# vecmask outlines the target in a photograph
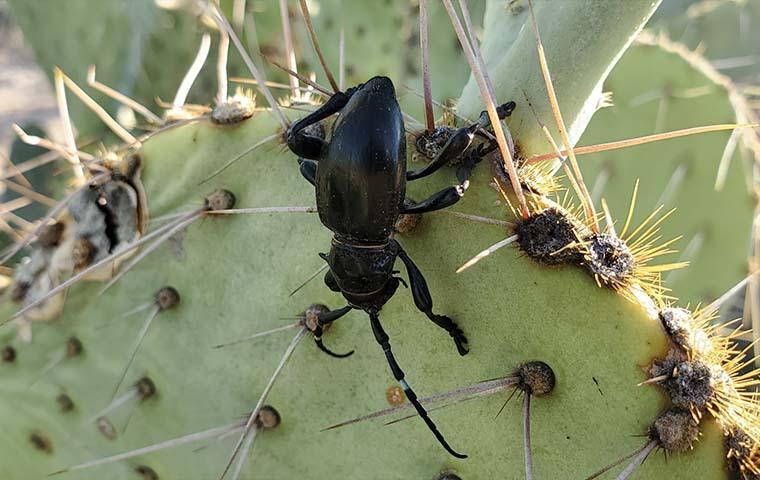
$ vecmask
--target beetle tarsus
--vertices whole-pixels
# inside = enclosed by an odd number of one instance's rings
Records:
[[[455,343],[458,353],[462,356],[469,354],[468,341],[464,333],[452,319],[446,316],[434,314],[432,312],[425,312],[430,320],[440,327],[447,331]]]
[[[424,201],[417,203],[406,203],[402,208],[401,213],[408,214],[419,214],[444,209],[458,202],[464,193],[464,186],[457,185],[446,188],[434,194]]]
[[[341,354],[334,352],[326,347],[323,343],[322,339],[315,336],[315,342],[318,348],[325,353],[332,357],[337,358],[346,358],[354,354],[356,352],[352,350],[346,353]]]
[[[348,305],[339,309],[338,309],[320,313],[317,319],[317,323],[313,333],[315,342],[319,349],[325,353],[335,358],[345,358],[351,356],[354,352],[354,350],[341,354],[332,351],[323,344],[322,337],[324,330],[324,326],[329,324],[340,318],[352,310],[352,306]]]
[[[431,295],[425,279],[422,273],[413,261],[400,245],[397,241],[398,255],[407,268],[407,273],[411,284],[413,297],[416,305],[419,310],[427,315],[429,319],[441,328],[448,332],[450,336],[454,339],[456,347],[460,355],[466,355],[469,351],[467,347],[468,341],[464,333],[461,329],[453,320],[446,316],[433,314],[433,303]]]
[[[420,403],[414,391],[405,380],[405,374],[398,364],[392,352],[388,336],[381,325],[378,313],[372,310],[368,312],[372,329],[375,336],[376,340],[383,350],[390,368],[395,378],[401,385],[407,398],[414,407],[419,415],[424,421],[428,427],[445,450],[455,457],[463,459],[468,456],[457,452],[450,446],[428,414],[426,410]]]

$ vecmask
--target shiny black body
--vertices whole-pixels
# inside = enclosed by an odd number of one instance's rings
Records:
[[[423,169],[411,172],[406,171],[406,136],[403,118],[392,82],[387,77],[374,77],[364,84],[334,95],[316,111],[294,124],[287,133],[287,145],[299,158],[301,174],[316,188],[317,207],[321,222],[334,233],[330,253],[321,257],[330,265],[325,277],[326,286],[346,297],[347,307],[320,314],[315,340],[320,349],[334,356],[342,356],[329,351],[322,342],[322,327],[356,308],[368,313],[375,338],[383,349],[394,376],[401,384],[409,400],[443,446],[454,456],[466,458],[451,449],[419,402],[392,354],[389,339],[380,322],[379,311],[404,281],[395,275],[394,265],[397,257],[405,264],[415,304],[429,319],[449,333],[461,355],[467,354],[467,340],[462,331],[449,317],[433,313],[433,301],[423,275],[393,236],[394,225],[401,214],[427,212],[445,208],[457,202],[467,187],[467,180],[473,166],[494,147],[483,144],[470,149],[474,136],[489,124],[485,114],[477,124],[456,130],[436,158]],[[405,199],[406,182],[429,175],[460,156],[464,161],[458,173],[461,184],[445,188],[419,204]],[[338,117],[334,122],[329,142],[308,133],[308,127],[336,113]],[[511,113],[514,103],[500,107],[506,116]]]
[[[403,117],[395,96],[393,86],[388,79],[374,79],[355,92],[342,109],[333,126],[331,138],[319,159],[316,178],[316,197],[321,222],[341,239],[349,243],[374,244],[386,244],[393,232],[393,226],[401,211],[404,201],[406,182],[406,147]]]

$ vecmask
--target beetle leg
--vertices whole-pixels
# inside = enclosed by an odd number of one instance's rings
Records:
[[[443,209],[457,203],[464,193],[464,187],[460,186],[450,186],[434,194],[424,201],[417,203],[407,202],[402,206],[401,213],[406,214],[418,214]]]
[[[483,153],[483,151],[480,146],[476,149],[472,150],[459,167],[456,174],[459,181],[466,191],[469,185],[469,179],[475,166],[481,161],[488,152]]]
[[[414,180],[428,176],[454,160],[463,154],[470,146],[476,134],[484,135],[483,130],[491,125],[490,118],[485,110],[481,114],[478,122],[468,127],[458,129],[449,139],[433,161],[421,169],[407,172],[406,175],[407,180]],[[516,106],[515,102],[508,102],[497,107],[497,114],[502,120],[510,116]],[[485,152],[482,156],[486,154],[491,152]]]
[[[376,311],[368,312],[372,329],[377,342],[382,347],[391,370],[395,378],[402,387],[406,396],[439,442],[450,454],[458,458],[467,458],[467,456],[456,452],[452,449],[438,429],[434,422],[430,419],[426,410],[420,403],[415,393],[406,381],[404,372],[398,364],[392,352],[388,336],[381,325],[379,317]]]
[[[497,115],[500,120],[503,120],[511,115],[516,107],[516,103],[514,101],[510,101],[500,105],[496,107]],[[490,118],[486,111],[482,111],[480,117],[479,128],[486,128],[491,125]]]
[[[319,314],[316,327],[313,333],[315,342],[320,350],[335,358],[344,358],[353,354],[355,350],[342,354],[336,353],[328,349],[322,342],[322,337],[324,326],[331,323],[345,315],[354,308],[348,305],[339,309],[329,311]]]
[[[324,139],[302,132],[305,128],[318,122],[340,111],[347,103],[349,96],[342,92],[337,92],[328,99],[320,108],[293,124],[287,133],[286,140],[288,147],[298,156],[314,160],[318,160],[323,150],[325,143]]]
[[[425,279],[422,273],[402,247],[396,242],[398,246],[398,255],[406,266],[409,279],[415,304],[419,310],[427,315],[429,319],[441,328],[447,331],[455,342],[458,351],[460,355],[468,354],[467,339],[464,333],[453,320],[446,316],[434,314],[432,310],[433,304],[431,295]]]
[[[406,172],[406,178],[408,181],[423,178],[435,172],[463,154],[471,144],[474,137],[474,131],[473,127],[459,129],[451,136],[433,161],[421,169]]]
[[[311,160],[307,160],[302,158],[298,158],[298,162],[300,166],[300,171],[303,177],[310,183],[314,186],[316,186],[316,173],[317,165],[315,161]]]

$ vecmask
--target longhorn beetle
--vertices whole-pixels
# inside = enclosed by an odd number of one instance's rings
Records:
[[[395,276],[394,263],[398,256],[406,267],[416,307],[452,337],[461,356],[468,353],[466,336],[454,321],[447,316],[435,314],[429,289],[421,272],[393,236],[393,227],[399,215],[429,212],[445,208],[457,202],[465,192],[472,169],[486,154],[495,149],[495,142],[483,143],[470,149],[475,134],[481,134],[490,123],[484,111],[478,123],[455,130],[447,142],[431,163],[419,170],[407,172],[404,122],[391,79],[379,76],[344,92],[337,91],[318,109],[294,124],[286,134],[287,145],[299,158],[300,172],[316,189],[316,203],[321,222],[334,233],[330,254],[319,254],[330,266],[323,280],[331,290],[342,293],[349,305],[320,314],[314,336],[317,347],[332,356],[345,357],[354,352],[341,355],[332,352],[324,346],[321,338],[323,326],[335,321],[353,309],[362,310],[368,314],[374,335],[384,352],[391,371],[420,416],[444,448],[456,458],[467,458],[451,448],[419,402],[392,353],[389,339],[380,322],[379,310],[394,295],[402,279]],[[443,189],[419,204],[405,200],[406,182],[426,177],[458,157],[464,160],[457,173],[460,184]],[[326,141],[304,129],[336,113],[340,113],[333,125],[331,138]],[[513,101],[499,107],[499,117],[504,118],[510,115],[515,106]]]

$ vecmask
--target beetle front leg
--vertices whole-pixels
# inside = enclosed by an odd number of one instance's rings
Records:
[[[481,134],[484,129],[491,125],[490,118],[486,111],[482,111],[478,122],[468,127],[458,129],[449,139],[433,161],[421,169],[407,172],[406,177],[408,181],[414,180],[428,176],[463,155],[470,146],[474,138],[475,134]],[[497,115],[502,120],[510,116],[516,106],[515,102],[508,102],[497,107]]]
[[[475,129],[471,127],[459,129],[451,136],[432,162],[420,169],[406,172],[406,179],[409,181],[423,178],[432,174],[444,166],[448,164],[463,154],[471,144],[473,140]]]
[[[432,310],[433,306],[432,298],[424,276],[413,261],[398,243],[396,242],[398,249],[398,255],[406,267],[415,304],[419,310],[427,315],[429,319],[449,333],[453,340],[460,355],[466,355],[469,351],[467,347],[468,341],[464,333],[453,320],[446,316],[434,314]]]
[[[286,137],[286,141],[290,150],[300,157],[302,157],[313,160],[319,160],[325,145],[325,141],[321,138],[304,133],[304,129],[340,111],[346,104],[350,97],[346,93],[340,92],[336,92],[320,108],[293,124],[288,131]]]

